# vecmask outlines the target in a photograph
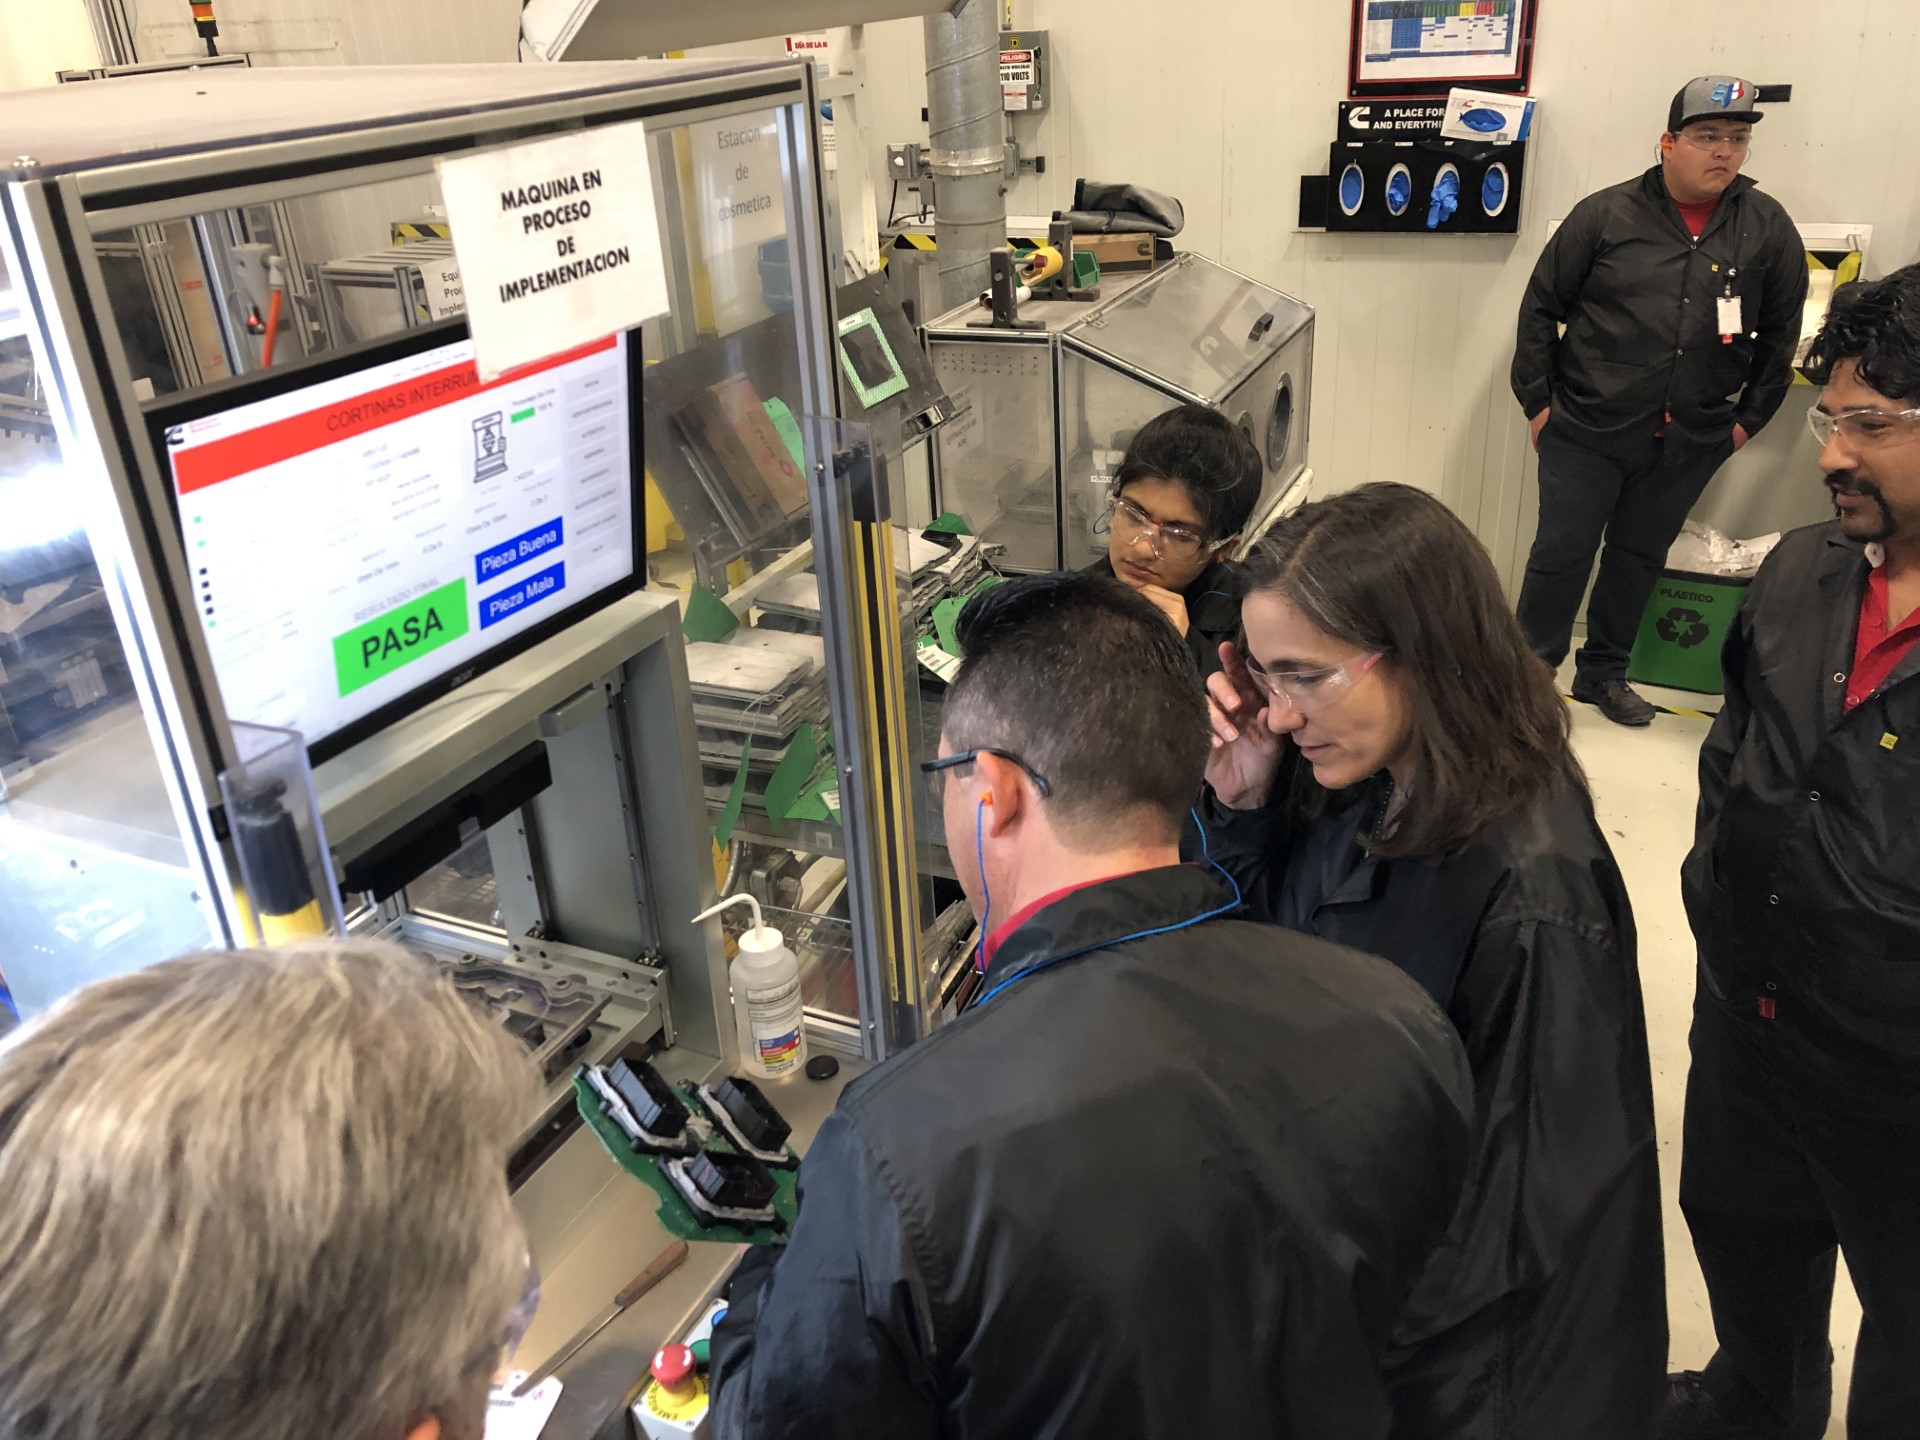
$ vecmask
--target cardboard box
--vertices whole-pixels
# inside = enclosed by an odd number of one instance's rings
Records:
[[[1456,88],[1449,92],[1440,131],[1443,138],[1504,144],[1526,141],[1529,137],[1535,102],[1531,97]]]
[[[1140,233],[1112,233],[1108,234],[1076,234],[1073,241],[1075,251],[1095,255],[1103,272],[1152,270],[1156,265],[1156,244],[1154,235]]]

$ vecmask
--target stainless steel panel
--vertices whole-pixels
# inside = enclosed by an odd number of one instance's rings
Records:
[[[1070,332],[1070,339],[1123,365],[1153,375],[1195,399],[1212,402],[1227,393],[1272,353],[1313,321],[1311,308],[1281,292],[1192,253],[1179,256],[1123,296],[1106,301]]]

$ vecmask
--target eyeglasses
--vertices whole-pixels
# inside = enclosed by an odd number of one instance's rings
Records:
[[[1735,152],[1749,151],[1751,147],[1751,131],[1741,131],[1726,133],[1711,131],[1697,131],[1686,129],[1679,132],[1678,138],[1697,149],[1710,152],[1725,147]]]
[[[1890,443],[1900,436],[1912,434],[1915,420],[1920,420],[1920,408],[1889,412],[1869,407],[1856,407],[1833,412],[1813,408],[1806,413],[1809,429],[1823,447],[1836,432],[1851,446],[1857,449],[1868,449]]]
[[[1350,688],[1381,660],[1381,652],[1370,652],[1337,666],[1298,671],[1267,672],[1249,655],[1244,659],[1254,683],[1262,692],[1298,712],[1309,715],[1325,711],[1343,699]]]
[[[497,1342],[467,1364],[463,1373],[470,1375],[492,1367],[496,1384],[504,1380],[515,1356],[531,1325],[539,1305],[541,1290],[541,1274],[538,1264],[530,1249],[526,1253],[521,1295],[503,1321]]]
[[[991,754],[1016,766],[1030,778],[1041,796],[1045,798],[1051,795],[1050,782],[1019,756],[1007,750],[990,746],[980,746],[919,763],[922,773],[931,775],[972,763],[982,754]]]
[[[1095,534],[1115,533],[1123,544],[1132,545],[1145,538],[1156,557],[1181,561],[1194,559],[1207,550],[1221,548],[1221,544],[1209,545],[1202,533],[1186,525],[1156,522],[1151,516],[1123,497],[1115,496],[1094,524]]]

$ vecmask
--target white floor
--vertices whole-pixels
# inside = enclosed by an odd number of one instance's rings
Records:
[[[1659,715],[1649,729],[1635,731],[1611,724],[1589,706],[1573,704],[1575,745],[1593,788],[1597,810],[1632,897],[1638,928],[1640,966],[1648,1020],[1665,1205],[1672,1364],[1677,1368],[1700,1368],[1713,1351],[1712,1327],[1704,1289],[1677,1200],[1683,1102],[1688,1060],[1687,1038],[1694,981],[1694,948],[1681,903],[1677,874],[1693,832],[1697,753],[1711,722],[1679,715]],[[1831,1440],[1842,1437],[1846,1382],[1860,1316],[1858,1303],[1843,1273],[1835,1298],[1833,1340],[1836,1356],[1834,1418],[1827,1433]],[[1718,699],[1637,686],[1652,702],[1678,709],[1718,710]]]

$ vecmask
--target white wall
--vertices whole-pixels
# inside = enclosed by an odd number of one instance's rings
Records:
[[[1379,480],[1403,480],[1439,494],[1475,526],[1513,580],[1534,527],[1532,460],[1523,420],[1506,387],[1516,305],[1547,230],[1584,193],[1635,174],[1650,162],[1672,92],[1693,74],[1731,72],[1761,83],[1793,83],[1794,98],[1759,125],[1750,172],[1799,219],[1873,223],[1872,274],[1920,258],[1920,206],[1914,161],[1920,118],[1912,93],[1920,10],[1911,0],[1862,0],[1850,9],[1791,0],[1611,0],[1601,5],[1543,0],[1532,88],[1541,101],[1519,237],[1345,237],[1295,233],[1299,176],[1326,173],[1337,102],[1344,94],[1351,0],[1190,0],[1174,9],[1144,0],[1015,0],[1018,23],[1052,32],[1054,104],[1046,118],[1017,120],[1019,137],[1048,158],[1048,174],[1021,179],[1008,198],[1010,212],[1039,215],[1069,204],[1075,176],[1138,182],[1181,197],[1189,220],[1180,243],[1291,292],[1318,308],[1311,460],[1323,489]],[[919,21],[867,27],[875,140],[925,139]],[[1769,433],[1770,439],[1796,468],[1806,455]],[[1802,485],[1799,472],[1747,483]],[[884,208],[883,148],[875,169]]]
[[[59,70],[91,67],[98,63],[96,47],[84,0],[0,0],[0,90],[52,85]]]

